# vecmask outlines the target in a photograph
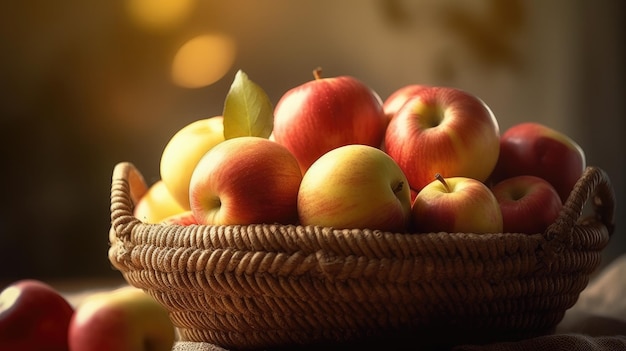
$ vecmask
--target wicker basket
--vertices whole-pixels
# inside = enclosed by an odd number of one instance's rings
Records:
[[[194,225],[190,226],[145,224],[133,216],[133,206],[148,188],[143,177],[131,162],[115,165],[112,178],[111,201],[110,261],[129,284],[145,290],[167,308],[182,340],[205,341],[229,349],[264,349],[294,346],[311,348],[343,345],[409,343],[413,345],[448,345],[514,340],[551,333],[586,286],[593,271],[600,265],[602,249],[607,245],[614,226],[614,193],[606,173],[599,168],[588,167],[569,197],[559,218],[545,232],[531,235],[516,233],[477,234],[469,233],[434,233],[404,234],[365,230],[338,230],[324,227],[285,225],[212,226]],[[432,335],[440,336],[446,334],[445,342],[436,341]]]

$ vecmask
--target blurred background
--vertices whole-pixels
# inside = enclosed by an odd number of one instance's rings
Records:
[[[312,69],[321,65],[325,76],[353,75],[372,87],[383,99],[405,84],[420,83],[455,86],[478,95],[493,109],[502,130],[522,121],[537,121],[566,133],[585,149],[588,164],[602,167],[611,177],[617,196],[617,230],[604,254],[604,265],[626,251],[624,223],[624,34],[624,2],[617,0],[578,1],[562,0],[420,0],[214,1],[187,0],[55,1],[33,0],[6,2],[0,15],[0,158],[2,162],[0,216],[0,281],[27,277],[49,279],[119,277],[107,261],[111,173],[116,162],[133,161],[149,183],[157,180],[160,154],[173,132],[194,120],[221,114],[224,99],[237,70],[241,69],[266,91],[274,105],[285,91],[312,79]]]

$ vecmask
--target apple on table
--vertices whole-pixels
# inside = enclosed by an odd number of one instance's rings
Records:
[[[529,234],[542,233],[557,219],[563,206],[561,199],[554,187],[548,181],[539,177],[527,175],[522,175],[505,179],[493,185],[491,189],[500,205],[503,219],[503,232],[525,233]]]
[[[498,160],[500,145],[499,125],[490,108],[478,97],[456,88],[432,86],[418,88],[390,120],[385,136],[385,151],[395,160],[406,175],[412,188],[418,192],[433,180],[433,174],[438,173],[445,177],[470,177],[484,182],[492,172]]]
[[[171,351],[174,344],[176,335],[175,328],[166,309],[147,293],[140,289],[130,286],[125,286],[113,290],[95,293],[84,298],[77,306],[66,333],[71,351]]]
[[[395,232],[405,232],[410,224],[411,208],[411,196],[407,178],[397,164],[384,152],[372,146],[354,144],[339,147],[328,152],[315,161],[304,175],[298,193],[298,214],[301,225],[314,225],[332,227],[341,229],[348,228],[368,229]]]
[[[53,351],[68,351],[68,328],[75,309],[60,293],[47,283],[34,279],[24,279],[11,283],[0,292],[0,351],[38,351],[42,350]]]
[[[388,121],[382,107],[382,101],[378,94],[364,83],[351,76],[321,77],[321,68],[314,71],[314,79],[289,90],[281,96],[274,110],[274,123],[272,139],[292,152],[298,161],[304,173],[316,159],[332,149],[349,144],[361,144],[379,147],[382,143]]]
[[[582,176],[586,166],[585,154],[581,146],[570,137],[559,131],[537,122],[523,122],[510,127],[502,134],[500,142],[500,155],[492,176],[490,176],[492,182],[497,182],[503,179],[521,175],[533,175],[544,179],[551,183],[558,193],[563,203],[567,200],[578,179]]]
[[[473,178],[465,177],[455,177],[445,178],[439,174],[435,174],[435,179],[420,190],[415,199],[412,206],[412,218],[413,228],[418,232],[424,233],[428,232],[471,233],[481,234],[486,233],[501,233],[503,228],[503,220],[500,206],[493,192],[483,183]]]

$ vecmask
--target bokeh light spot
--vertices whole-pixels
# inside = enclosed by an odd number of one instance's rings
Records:
[[[127,0],[128,11],[131,18],[139,25],[145,28],[153,30],[158,30],[169,29],[183,22],[188,16],[194,6],[195,0]]]
[[[226,74],[233,64],[236,53],[236,46],[234,40],[226,35],[216,34],[206,34],[195,37],[188,41],[180,47],[174,58],[172,66],[172,79],[174,83],[182,87],[191,88],[198,88],[207,86],[219,80]]]

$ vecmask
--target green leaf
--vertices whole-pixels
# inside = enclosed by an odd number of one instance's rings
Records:
[[[250,79],[243,71],[239,70],[236,74],[234,80],[226,97],[225,101],[223,114],[224,134],[225,139],[229,139],[244,136],[251,136],[268,138],[273,130],[273,107],[269,98],[264,90]]]

